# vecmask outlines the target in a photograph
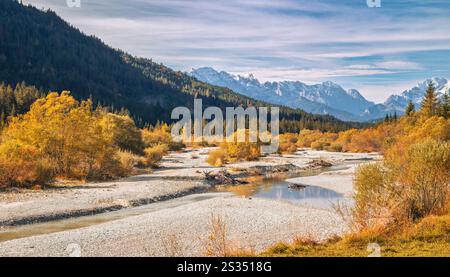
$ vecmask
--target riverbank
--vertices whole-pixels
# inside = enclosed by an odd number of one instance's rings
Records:
[[[166,244],[176,244],[179,249],[176,255],[191,256],[202,255],[206,238],[208,237],[212,215],[220,216],[226,223],[230,240],[240,244],[245,241],[243,247],[261,251],[277,241],[289,241],[296,235],[309,235],[321,240],[346,232],[346,224],[335,212],[305,207],[286,202],[259,198],[240,198],[228,193],[218,193],[214,197],[200,201],[148,212],[134,216],[76,229],[13,240],[0,243],[0,256],[67,256],[67,245],[75,243],[81,246],[83,256],[158,256],[173,255],[173,250],[168,249]],[[0,194],[0,219],[6,225],[32,223],[38,216],[45,215],[47,220],[52,220],[65,214],[69,217],[77,216],[81,206],[88,214],[97,209],[101,212],[105,212],[109,209],[125,209],[146,204],[159,205],[159,201],[207,190],[209,186],[203,179],[204,173],[225,169],[238,172],[254,168],[277,168],[292,165],[298,170],[310,167],[313,160],[323,158],[336,164],[357,159],[363,161],[376,157],[370,154],[356,154],[334,153],[307,150],[284,156],[272,155],[253,162],[244,162],[228,165],[224,168],[214,168],[205,163],[206,154],[211,149],[203,148],[177,153],[173,153],[164,159],[160,168],[151,174],[137,176],[114,182],[80,185],[36,192],[13,192]],[[173,241],[168,243],[167,238]]]
[[[240,198],[223,196],[170,209],[166,209],[154,212],[79,229],[9,241],[0,244],[0,256],[68,256],[67,247],[74,243],[80,246],[82,256],[169,256],[174,254],[182,256],[195,256],[204,255],[204,250],[211,228],[211,215],[220,216],[226,225],[227,236],[230,241],[242,247],[256,251],[261,251],[278,241],[290,241],[296,234],[314,235],[322,239],[345,232],[345,225],[337,215],[330,212],[299,207],[291,204],[272,200]]]

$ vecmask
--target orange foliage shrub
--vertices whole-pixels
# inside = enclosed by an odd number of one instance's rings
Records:
[[[91,101],[78,102],[67,92],[59,93],[50,93],[47,97],[37,100],[31,107],[28,113],[12,118],[10,123],[3,131],[0,147],[0,186],[7,186],[28,185],[36,183],[45,183],[55,176],[72,179],[106,179],[125,175],[126,171],[117,157],[117,153],[121,147],[126,148],[137,146],[132,143],[140,141],[140,132],[136,129],[132,120],[124,116],[117,116],[109,114],[102,110],[94,110]]]
[[[142,131],[142,137],[145,147],[153,147],[158,145],[163,144],[167,145],[170,150],[175,151],[180,150],[186,146],[182,143],[174,142],[171,135],[170,126],[166,124],[158,124],[154,127],[147,128]]]
[[[321,131],[317,130],[310,130],[304,129],[306,130],[301,130],[299,134],[298,139],[297,145],[300,147],[311,147],[311,144],[312,142],[320,140],[323,134]]]
[[[298,137],[296,134],[286,133],[288,134],[281,134],[279,137],[279,151],[282,153],[294,153],[297,151],[297,147]]]
[[[227,159],[228,156],[226,150],[224,149],[217,149],[209,152],[206,162],[211,165],[219,167],[223,166],[223,165]]]
[[[250,135],[249,130],[239,130],[234,133],[231,137],[221,144],[220,149],[222,151],[211,151],[207,160],[208,163],[215,166],[220,166],[225,162],[248,161],[254,160],[261,156],[260,147],[260,142],[250,142]],[[244,141],[240,141],[240,136],[244,137]]]
[[[157,166],[158,162],[160,162],[163,157],[168,153],[169,149],[167,145],[165,144],[161,144],[151,147],[149,147],[144,150],[145,154],[146,163],[148,166],[155,167]]]
[[[15,186],[39,184],[44,184],[51,180],[54,171],[51,162],[36,148],[32,146],[19,144],[14,141],[8,141],[0,145],[0,187],[5,186]]]

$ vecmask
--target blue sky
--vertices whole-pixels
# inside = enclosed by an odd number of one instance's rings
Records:
[[[450,77],[450,0],[381,0],[381,8],[369,8],[364,0],[309,0],[279,0],[275,1],[251,0],[240,1],[234,0],[81,0],[81,8],[69,8],[64,0],[23,0],[38,7],[51,8],[66,20],[86,33],[95,35],[113,47],[122,49],[134,55],[147,57],[176,69],[185,71],[191,68],[207,66],[237,74],[252,73],[262,81],[271,80],[299,80],[310,84],[329,80],[337,82],[347,88],[357,88],[367,99],[381,103],[389,94],[398,93],[429,77]]]

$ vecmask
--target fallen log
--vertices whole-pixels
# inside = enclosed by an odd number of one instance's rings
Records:
[[[323,159],[315,159],[310,162],[309,163],[310,166],[315,167],[330,167],[334,165],[332,163],[327,161]]]
[[[239,180],[234,177],[228,172],[226,170],[222,170],[216,173],[212,172],[203,172],[205,177],[205,179],[209,184],[214,185],[232,185],[247,184],[248,182],[241,180]]]

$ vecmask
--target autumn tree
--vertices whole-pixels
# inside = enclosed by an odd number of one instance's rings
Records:
[[[100,119],[99,123],[106,132],[106,134],[111,136],[110,140],[111,139],[116,146],[125,151],[129,151],[135,154],[143,154],[144,147],[144,143],[142,139],[141,131],[137,128],[132,118],[124,113],[119,114],[105,113]]]
[[[30,184],[37,182],[43,182],[55,176],[72,179],[105,179],[123,175],[122,167],[117,157],[117,152],[121,145],[127,145],[135,140],[133,136],[138,134],[134,128],[131,119],[108,114],[100,110],[94,110],[91,100],[79,102],[67,92],[51,93],[46,97],[38,100],[32,105],[28,113],[12,118],[10,123],[4,130],[0,147],[0,185],[7,185]]]

